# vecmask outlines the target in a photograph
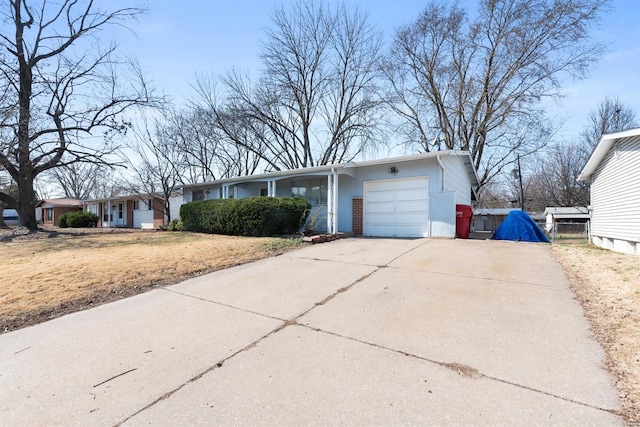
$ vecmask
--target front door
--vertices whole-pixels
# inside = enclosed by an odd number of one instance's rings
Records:
[[[116,226],[123,227],[126,225],[125,219],[124,204],[123,202],[119,202],[117,206],[117,210],[116,217],[117,215],[116,221],[115,219]]]

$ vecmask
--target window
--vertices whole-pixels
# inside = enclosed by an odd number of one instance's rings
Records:
[[[292,183],[291,192],[291,197],[295,197],[306,198],[306,189],[307,189],[303,182],[294,182]]]
[[[320,178],[312,179],[292,182],[291,192],[291,196],[304,198],[313,205],[319,205],[327,202],[327,188],[325,179]]]
[[[133,203],[133,210],[139,210],[139,200],[134,200]]]
[[[267,196],[268,196],[268,190],[267,188],[264,188],[260,189],[260,196],[264,197]]]
[[[152,210],[153,208],[153,199],[149,199],[147,202],[147,204],[148,210]]]
[[[121,219],[123,218],[123,203],[119,203],[118,206],[118,218]]]
[[[204,190],[194,190],[192,193],[192,201],[196,201],[205,200],[205,194]]]
[[[321,204],[327,202],[327,191],[326,186],[316,181],[320,180],[313,180],[312,184],[311,188],[311,192],[309,200],[312,204],[314,203]]]
[[[53,209],[51,208],[46,208],[46,219],[49,223],[50,222],[53,220]]]

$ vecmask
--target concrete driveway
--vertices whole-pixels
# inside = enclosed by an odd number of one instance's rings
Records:
[[[483,425],[623,425],[616,413],[620,406],[610,376],[602,369],[603,351],[590,337],[589,326],[568,287],[568,281],[546,245],[486,241],[361,239],[352,238],[319,245],[209,275],[0,336],[0,424],[5,425],[276,425],[394,424]]]

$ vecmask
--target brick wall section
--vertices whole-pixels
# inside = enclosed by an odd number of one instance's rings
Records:
[[[353,214],[352,221],[352,232],[356,235],[363,235],[363,201],[362,197],[354,197],[352,201],[352,210]]]

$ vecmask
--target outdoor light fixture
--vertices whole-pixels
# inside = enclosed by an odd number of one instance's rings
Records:
[[[398,167],[393,166],[391,168],[390,166],[389,173],[395,176],[399,171],[397,168]]]

